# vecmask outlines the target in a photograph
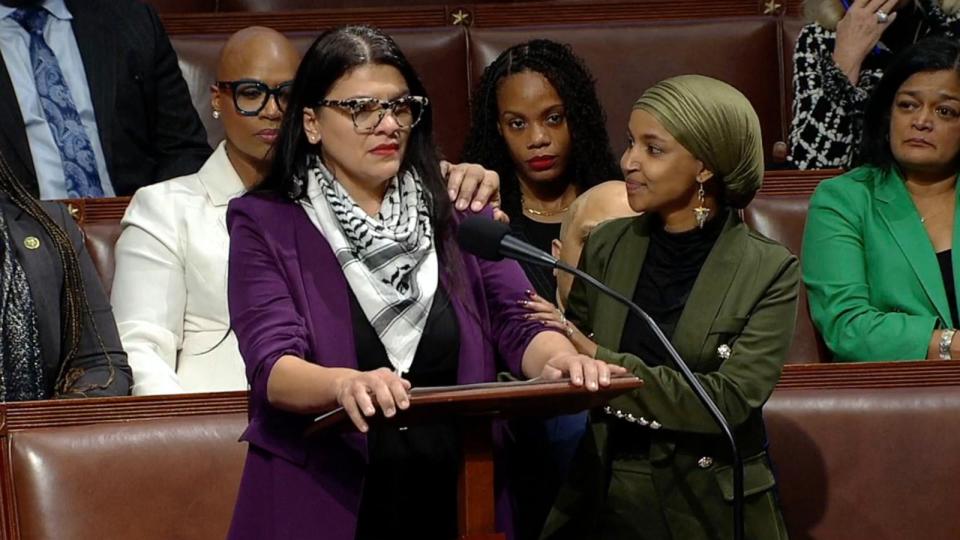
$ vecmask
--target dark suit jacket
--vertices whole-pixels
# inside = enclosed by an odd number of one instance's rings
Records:
[[[85,69],[108,171],[117,196],[132,195],[139,187],[170,178],[196,172],[211,152],[206,140],[206,135],[178,66],[176,54],[153,8],[136,0],[65,0],[73,16],[73,28]],[[0,153],[7,157],[14,172],[36,196],[40,193],[22,116],[6,66],[0,57]]]
[[[782,246],[748,229],[735,213],[729,213],[720,236],[701,269],[670,340],[733,427],[744,462],[745,538],[771,540],[786,538],[786,532],[773,489],[776,483],[765,451],[765,437],[761,409],[778,382],[793,333],[799,277],[799,261]],[[597,358],[626,368],[645,382],[643,388],[609,401],[612,408],[658,424],[654,429],[646,428],[651,441],[648,459],[655,492],[644,495],[659,502],[672,538],[687,540],[714,540],[730,538],[733,493],[729,451],[714,422],[677,371],[670,366],[650,366],[631,354],[617,352],[628,313],[626,307],[575,279],[568,300],[566,316],[585,332],[595,331]],[[542,537],[551,540],[594,538],[603,512],[611,463],[608,422],[622,422],[601,413],[595,414],[563,490],[558,497]],[[593,230],[584,247],[579,267],[627,297],[632,297],[646,256],[652,225],[650,215],[609,221]],[[730,350],[727,360],[718,351],[723,344]]]
[[[67,352],[63,338],[64,271],[53,241],[39,222],[13,204],[5,193],[0,193],[0,211],[6,219],[15,253],[27,277],[36,309],[46,397],[52,397],[61,371],[82,370],[82,374],[70,388],[78,389],[92,385],[102,385],[112,378],[112,382],[105,388],[95,388],[83,394],[91,397],[128,395],[133,379],[123,351],[110,305],[79,228],[62,205],[50,202],[41,202],[42,207],[67,233],[78,255],[89,305],[95,325],[85,317],[79,349],[71,364],[60,370]],[[27,237],[39,238],[39,247],[29,250],[24,244]],[[104,348],[110,357],[109,362],[104,352]]]

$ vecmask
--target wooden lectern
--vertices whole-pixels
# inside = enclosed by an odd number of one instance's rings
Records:
[[[411,406],[388,420],[380,415],[367,420],[370,425],[396,424],[401,426],[423,423],[430,423],[453,418],[459,419],[462,426],[463,442],[463,458],[459,478],[458,515],[460,540],[505,540],[505,535],[495,530],[495,507],[492,420],[519,417],[547,417],[572,413],[600,406],[618,395],[642,387],[642,380],[630,375],[612,378],[610,385],[593,392],[571,385],[568,379],[549,381],[536,380],[516,382],[493,383],[418,389],[411,390]],[[306,434],[332,429],[352,429],[353,425],[341,407],[317,418]]]

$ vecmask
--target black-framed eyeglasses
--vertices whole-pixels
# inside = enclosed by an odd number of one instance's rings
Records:
[[[293,82],[291,81],[284,82],[272,88],[261,81],[249,79],[231,81],[216,81],[217,88],[230,91],[233,97],[233,101],[238,114],[245,116],[257,116],[267,104],[272,95],[275,99],[278,108],[282,113],[287,106]]]
[[[424,111],[429,104],[428,98],[421,96],[406,96],[388,101],[371,98],[357,98],[342,100],[322,100],[318,102],[318,106],[339,108],[350,113],[355,128],[362,133],[372,133],[381,122],[388,111],[392,113],[400,128],[405,129],[412,128],[421,120]]]

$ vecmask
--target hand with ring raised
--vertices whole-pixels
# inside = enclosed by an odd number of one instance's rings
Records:
[[[836,41],[833,53],[833,58],[838,67],[847,75],[852,84],[857,84],[862,63],[869,53],[878,43],[883,33],[897,17],[896,10],[901,0],[852,0],[844,16],[837,25],[836,34]]]
[[[532,291],[526,291],[526,298],[519,301],[529,312],[525,317],[531,320],[539,321],[546,326],[556,329],[564,333],[581,353],[591,356],[595,353],[596,345],[589,337],[584,335],[575,325],[568,321],[562,312],[553,304]]]

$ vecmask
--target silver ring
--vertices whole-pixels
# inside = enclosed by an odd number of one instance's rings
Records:
[[[884,11],[880,9],[878,9],[875,13],[879,24],[883,24],[887,22],[889,18],[889,14]]]
[[[560,322],[562,325],[566,325],[567,321],[564,314],[562,312],[560,315]]]

